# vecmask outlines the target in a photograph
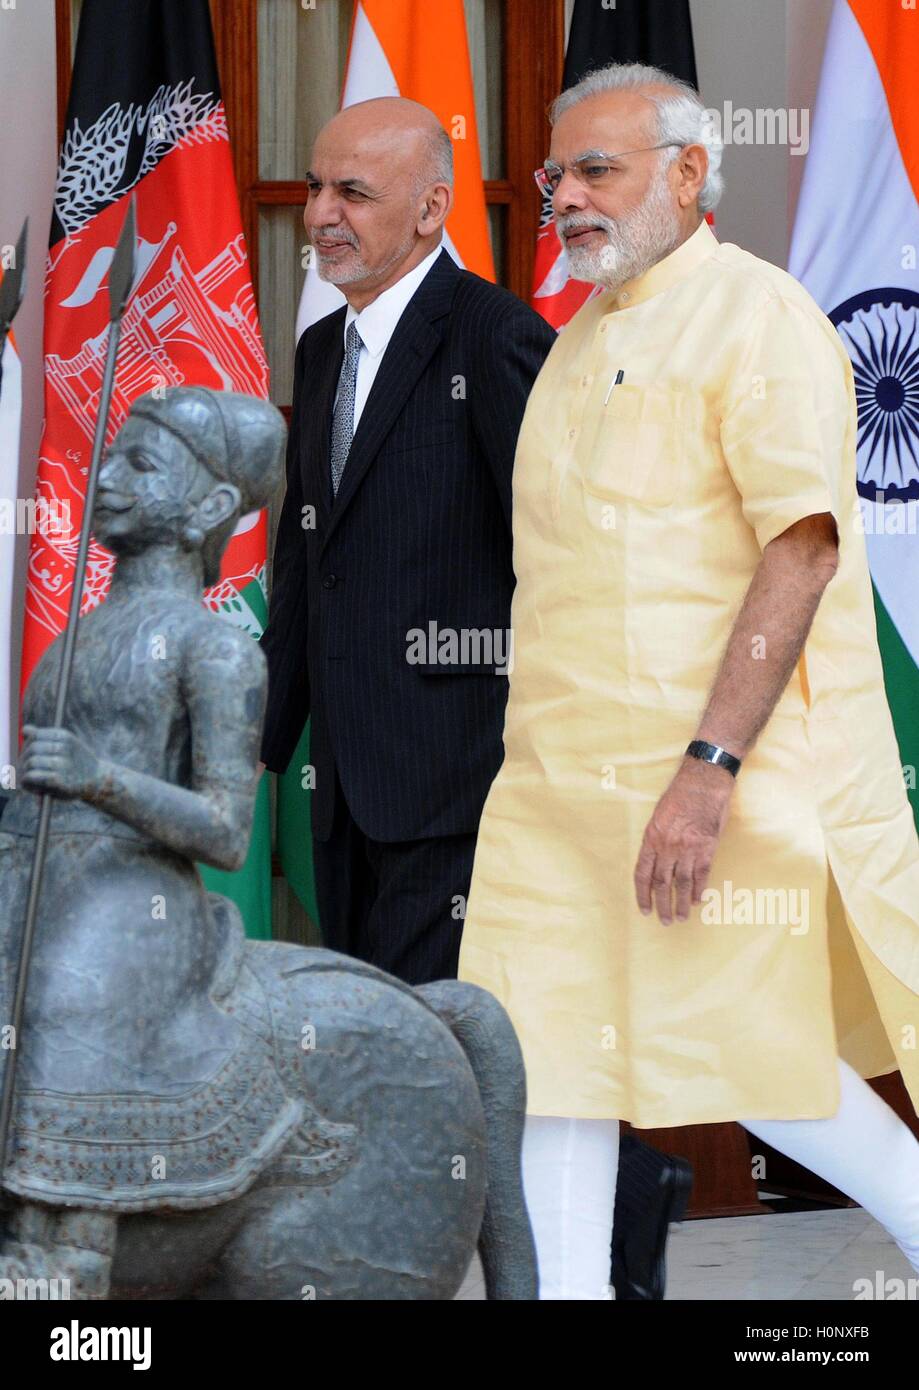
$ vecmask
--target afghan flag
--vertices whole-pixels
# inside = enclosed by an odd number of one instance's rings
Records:
[[[854,523],[864,528],[875,593],[876,617],[887,691],[912,806],[919,817],[915,770],[919,764],[919,268],[919,13],[898,3],[877,4],[877,0],[836,0],[829,27],[814,120],[788,265],[832,320],[852,360],[858,409],[857,486],[860,512]]]
[[[267,397],[268,377],[240,216],[207,0],[84,0],[56,185],[47,272],[44,339],[45,422],[37,484],[39,502],[70,504],[71,531],[60,536],[35,534],[30,549],[23,656],[23,690],[39,658],[66,623],[108,333],[107,276],[131,192],[137,197],[137,275],[124,316],[108,437],[110,442],[137,396],[158,386],[197,385]],[[265,568],[267,538],[264,512],[242,517],[225,553],[220,582],[205,594],[206,605],[258,639],[267,619]],[[203,868],[206,886],[237,901],[250,936],[270,937],[270,822],[267,784],[261,779],[248,861],[235,875]],[[95,541],[90,547],[82,611],[104,601],[115,558]]]
[[[358,0],[354,7],[341,107],[384,96],[402,96],[419,102],[434,112],[454,142],[455,201],[446,223],[443,245],[461,266],[491,281],[495,280],[483,185],[463,0]],[[285,877],[314,921],[318,920],[312,869],[312,848],[309,811],[309,727],[308,722],[286,774],[278,778],[277,821],[278,851]],[[311,324],[346,304],[340,289],[321,280],[312,264],[307,271],[296,322],[296,339]]]
[[[614,62],[652,64],[697,87],[697,79],[688,0],[618,0],[611,8],[591,0],[575,0],[565,57],[562,85],[563,91],[575,85],[591,71]],[[598,286],[570,278],[567,255],[555,229],[550,197],[544,195],[536,247],[531,305],[557,330],[567,323],[584,302],[599,292]]]

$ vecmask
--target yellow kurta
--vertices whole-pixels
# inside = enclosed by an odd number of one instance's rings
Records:
[[[592,298],[563,330],[534,386],[521,430],[514,473],[514,661],[505,730],[505,759],[482,813],[459,975],[490,990],[508,1009],[525,1053],[530,1113],[626,1119],[644,1128],[735,1119],[824,1117],[838,1106],[837,1052],[866,1076],[901,1067],[915,1103],[919,1100],[919,851],[884,693],[864,541],[857,519],[854,395],[850,363],[834,329],[797,281],[732,245],[720,245],[705,223],[680,248],[622,290]],[[840,537],[840,565],[823,598],[800,665],[739,776],[703,906],[669,927],[637,911],[632,876],[645,826],[695,732],[738,611],[765,546],[795,521],[822,511],[834,513]]]

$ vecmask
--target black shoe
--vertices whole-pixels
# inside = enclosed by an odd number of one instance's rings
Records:
[[[626,1183],[618,1187],[612,1249],[612,1280],[617,1300],[663,1301],[666,1281],[666,1248],[670,1223],[682,1220],[692,1188],[692,1167],[686,1160],[659,1152],[636,1140],[627,1150],[625,1170],[620,1155],[620,1185],[624,1176]],[[638,1169],[642,1171],[630,1173],[629,1168]]]

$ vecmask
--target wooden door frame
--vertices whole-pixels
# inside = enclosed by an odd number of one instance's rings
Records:
[[[504,0],[503,105],[502,115],[505,153],[505,178],[484,181],[486,204],[507,206],[506,245],[507,287],[526,301],[530,295],[536,232],[539,224],[540,202],[531,174],[545,156],[548,127],[545,110],[559,89],[564,59],[564,0]],[[244,230],[248,244],[254,284],[258,295],[258,220],[261,207],[303,207],[307,189],[302,181],[260,180],[258,164],[258,87],[257,0],[210,0],[222,87],[230,133]]]
[[[486,204],[506,206],[506,284],[524,301],[530,298],[536,233],[539,225],[540,201],[531,174],[545,156],[548,137],[547,107],[559,90],[564,60],[564,0],[504,0],[503,91],[504,178],[484,181]],[[307,196],[303,181],[263,180],[258,175],[258,0],[209,0],[222,95],[226,111],[243,229],[246,238],[256,299],[259,293],[259,214],[261,207],[304,206]],[[58,133],[62,139],[70,82],[72,37],[70,0],[56,0],[56,30]]]

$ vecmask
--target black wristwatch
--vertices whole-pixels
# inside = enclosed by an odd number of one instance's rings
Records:
[[[721,747],[702,740],[695,740],[690,742],[686,750],[686,755],[705,762],[723,767],[735,778],[741,766],[741,760]]]

